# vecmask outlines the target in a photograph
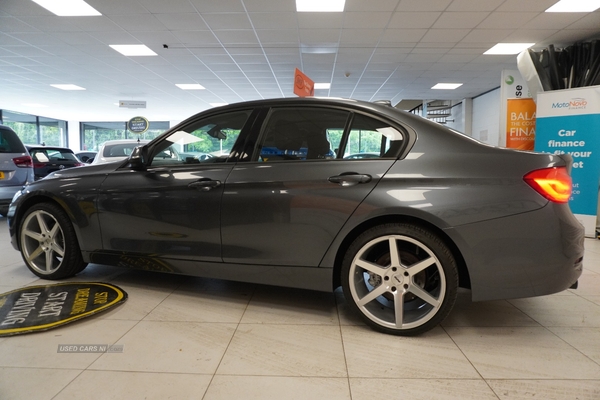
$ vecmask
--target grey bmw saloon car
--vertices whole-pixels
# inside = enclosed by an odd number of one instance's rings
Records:
[[[397,335],[415,335],[439,325],[453,307],[459,287],[470,288],[474,301],[537,296],[563,291],[575,284],[582,271],[584,231],[567,205],[571,192],[570,157],[492,147],[422,118],[383,104],[346,100],[308,98],[254,101],[221,107],[202,112],[177,125],[149,143],[140,146],[124,161],[61,171],[27,186],[9,207],[9,227],[13,246],[22,253],[26,265],[35,275],[48,279],[64,279],[76,274],[92,263],[326,291],[341,287],[351,307],[374,329]],[[214,155],[203,160],[185,155],[196,153]]]

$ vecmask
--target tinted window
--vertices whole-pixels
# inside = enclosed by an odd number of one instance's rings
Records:
[[[7,129],[0,129],[0,153],[24,153],[25,151],[24,145],[22,143],[15,133]]]
[[[244,110],[211,116],[195,122],[167,136],[162,143],[156,147],[152,165],[179,164],[187,164],[226,161],[243,127],[251,114],[251,110]]]
[[[323,159],[335,159],[336,155],[348,117],[349,113],[345,111],[308,107],[304,108],[289,108],[273,109],[270,114],[261,136],[258,146],[259,160],[264,162]]]
[[[62,161],[78,161],[73,153],[69,150],[63,149],[59,149],[48,148],[44,149],[33,149],[29,152],[35,162],[39,162]]]
[[[345,143],[343,158],[348,159],[363,159],[389,157],[396,157],[401,147],[403,139],[402,133],[397,129],[382,121],[362,115],[356,115],[353,120],[349,134]]]

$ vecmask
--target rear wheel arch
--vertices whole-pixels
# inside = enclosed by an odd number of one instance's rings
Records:
[[[407,223],[415,225],[427,230],[438,236],[450,250],[457,264],[459,279],[459,287],[471,289],[471,284],[470,277],[466,263],[460,251],[454,242],[443,230],[432,224],[422,219],[410,216],[402,215],[384,215],[368,220],[355,227],[344,239],[338,249],[336,254],[333,273],[332,289],[334,290],[341,286],[341,278],[342,264],[345,256],[349,248],[356,238],[366,231],[376,226],[391,223]]]

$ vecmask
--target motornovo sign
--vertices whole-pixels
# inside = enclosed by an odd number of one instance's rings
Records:
[[[127,296],[126,292],[116,286],[110,284],[93,282],[77,282],[75,283],[61,283],[50,285],[25,287],[6,293],[0,294],[0,337],[47,330],[102,312],[126,300]]]

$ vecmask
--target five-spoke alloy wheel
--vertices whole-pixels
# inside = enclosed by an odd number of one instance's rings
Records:
[[[368,230],[362,234],[351,244],[342,265],[342,284],[345,296],[353,309],[359,313],[368,324],[377,330],[398,335],[415,335],[431,329],[440,323],[449,313],[455,302],[458,284],[458,275],[456,263],[449,248],[434,233],[415,225],[398,223],[381,225]]]
[[[19,230],[19,240],[22,256],[27,266],[35,275],[47,279],[60,279],[72,276],[84,269],[86,265],[83,261],[72,225],[64,213],[58,206],[48,203],[41,203],[27,210]]]

